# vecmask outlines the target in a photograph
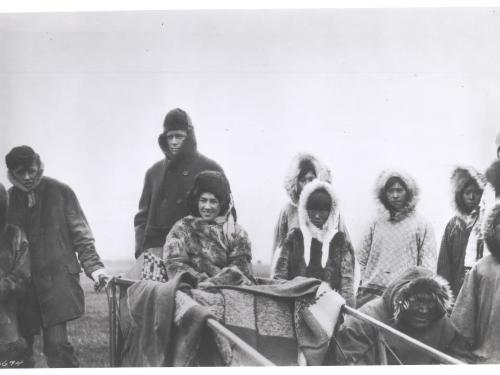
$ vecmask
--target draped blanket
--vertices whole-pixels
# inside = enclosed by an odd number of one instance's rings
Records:
[[[240,350],[222,335],[205,328],[205,320],[212,316],[251,346],[277,365],[320,365],[324,363],[335,324],[344,300],[318,279],[298,277],[290,281],[260,280],[260,285],[246,286],[219,286],[207,289],[187,289],[177,290],[175,297],[167,303],[164,299],[167,294],[153,293],[147,288],[135,286],[147,283],[162,284],[154,281],[140,281],[129,288],[128,297],[132,329],[128,330],[123,358],[123,363],[129,366],[189,366],[204,365],[235,366],[256,365],[255,361]],[[150,318],[133,312],[144,311],[144,302],[153,299],[147,303],[155,308],[157,312],[150,311]],[[166,314],[158,311],[167,308],[168,303],[175,303],[175,312]],[[147,357],[156,352],[154,360],[144,361],[140,359]],[[167,319],[171,323],[166,323],[158,318]]]

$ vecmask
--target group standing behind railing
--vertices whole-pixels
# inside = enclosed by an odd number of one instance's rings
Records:
[[[500,160],[495,161],[483,176],[471,167],[457,167],[452,174],[453,201],[456,214],[446,226],[438,259],[433,228],[416,210],[419,192],[415,179],[401,171],[383,171],[375,183],[380,214],[367,230],[360,248],[355,251],[338,205],[338,199],[331,182],[331,171],[312,155],[300,154],[293,161],[284,183],[290,200],[281,212],[275,229],[271,273],[275,279],[292,279],[298,276],[312,277],[325,281],[345,299],[346,304],[439,350],[471,363],[500,363],[500,300],[495,297],[500,286],[500,205],[496,205],[496,191],[500,192]],[[68,338],[66,323],[83,315],[84,297],[79,282],[80,266],[100,289],[110,277],[95,249],[92,233],[74,192],[67,185],[43,175],[43,165],[38,154],[27,145],[13,148],[6,157],[9,179],[12,184],[8,194],[0,184],[0,361],[9,363],[13,367],[33,367],[33,336],[43,332],[44,351],[49,367],[75,367],[79,364]],[[137,213],[134,219],[136,238],[135,258],[146,252],[163,257],[168,277],[187,271],[197,277],[200,289],[216,285],[253,285],[251,246],[247,233],[238,222],[229,184],[221,167],[198,152],[193,126],[187,113],[180,109],[174,109],[166,114],[163,133],[157,139],[165,157],[147,171]],[[337,330],[335,360],[339,364],[379,364],[377,329],[349,315]],[[386,339],[385,346],[405,363],[432,363],[432,358],[397,340]],[[497,156],[500,149],[500,137],[497,141]]]

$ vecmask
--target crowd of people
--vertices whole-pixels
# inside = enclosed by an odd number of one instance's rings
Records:
[[[341,295],[346,304],[435,348],[469,363],[500,363],[500,299],[496,298],[500,292],[500,202],[500,136],[496,141],[498,158],[483,175],[471,167],[459,166],[451,174],[452,200],[455,215],[446,225],[439,252],[432,224],[418,213],[419,188],[414,178],[403,171],[382,171],[375,183],[376,200],[380,208],[378,216],[368,227],[359,248],[354,247],[340,209],[330,169],[312,155],[303,153],[293,159],[285,178],[284,187],[290,199],[280,212],[274,232],[270,278],[289,281],[298,276],[320,279]],[[67,334],[67,322],[80,317],[84,312],[84,295],[79,280],[81,269],[95,282],[97,291],[111,278],[95,248],[93,235],[75,194],[69,186],[45,175],[41,157],[28,145],[13,148],[5,157],[11,187],[8,192],[0,185],[0,361],[10,367],[33,367],[33,338],[41,333],[48,367],[78,367],[79,363]],[[168,279],[186,271],[197,279],[199,289],[219,285],[255,285],[257,280],[252,271],[252,251],[249,236],[238,221],[229,181],[218,164],[198,152],[193,124],[188,114],[179,108],[167,112],[158,142],[165,156],[147,171],[135,219],[135,258],[151,255],[163,259]],[[336,327],[331,363],[348,365],[380,363],[380,336],[374,327],[350,316]],[[430,364],[434,359],[397,340],[386,338],[385,344],[391,354],[389,363]]]

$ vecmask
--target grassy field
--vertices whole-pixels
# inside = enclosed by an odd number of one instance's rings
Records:
[[[86,310],[83,317],[68,324],[70,340],[74,347],[78,358],[82,367],[109,367],[109,337],[108,306],[106,292],[96,293],[93,289],[93,282],[82,274],[81,283],[85,293],[85,298]],[[118,275],[126,271],[131,268],[133,261],[105,261],[106,266],[112,275]],[[42,347],[40,337],[37,337],[35,344],[36,360],[36,367],[47,367],[45,359],[42,353]],[[257,264],[254,267],[254,273],[258,276],[262,276],[267,277],[269,268],[267,265]]]

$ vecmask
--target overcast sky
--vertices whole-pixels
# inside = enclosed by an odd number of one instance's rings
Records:
[[[500,129],[500,9],[477,9],[361,10],[190,11],[16,14],[0,14],[0,148],[1,152],[0,181],[8,186],[3,156],[14,146],[27,143],[40,153],[48,175],[69,184],[76,192],[94,232],[100,254],[105,259],[134,258],[133,216],[136,212],[146,169],[163,156],[156,142],[166,111],[179,106],[192,116],[200,152],[222,164],[230,180],[241,225],[247,230],[253,244],[254,260],[269,261],[274,223],[287,198],[283,188],[283,178],[290,159],[298,152],[312,152],[329,165],[347,224],[355,245],[374,214],[373,182],[383,168],[402,167],[415,177],[423,191],[419,211],[433,223],[438,240],[451,214],[448,176],[454,164],[470,164],[483,171],[495,157],[494,137]]]

